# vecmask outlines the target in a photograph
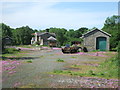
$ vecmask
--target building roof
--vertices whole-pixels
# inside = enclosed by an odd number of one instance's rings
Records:
[[[54,35],[52,36],[56,36],[55,33],[43,32],[35,32],[34,35],[35,35],[35,33],[38,35],[36,36],[40,36],[48,33],[49,34]]]
[[[51,36],[46,40],[49,40],[56,41],[57,39]]]
[[[12,38],[8,36],[4,37],[3,36],[2,40],[6,39],[7,40],[12,40]]]
[[[102,30],[96,29],[94,29],[82,35],[82,38],[84,38],[84,37],[92,32],[97,31],[99,31],[105,34],[110,37],[111,35],[108,33]]]

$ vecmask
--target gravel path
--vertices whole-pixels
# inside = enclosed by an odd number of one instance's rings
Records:
[[[66,54],[62,54],[61,50],[59,49],[52,49],[54,50],[49,49],[47,50],[37,50],[31,51],[25,55],[25,57],[21,59],[14,59],[12,60],[17,61],[12,64],[13,69],[9,70],[3,71],[2,78],[2,87],[5,88],[19,87],[28,88],[30,87],[35,88],[49,88],[53,87],[58,88],[95,88],[114,88],[118,87],[118,80],[114,79],[105,79],[86,77],[71,76],[63,75],[54,75],[47,73],[50,72],[51,72],[55,70],[65,70],[66,68],[65,66],[69,63],[81,63],[85,61],[95,61],[95,59],[90,59],[84,56],[85,55],[70,54],[72,55]],[[57,58],[58,60],[59,58],[64,60],[65,62],[62,63],[56,62]],[[32,63],[27,63],[28,59],[29,61],[31,56],[32,60]],[[14,73],[9,73],[12,71]],[[5,67],[7,66],[2,66]],[[8,63],[7,61],[6,63]],[[8,66],[10,66],[9,64]],[[72,57],[74,58],[71,58]],[[15,66],[17,67],[14,67]]]

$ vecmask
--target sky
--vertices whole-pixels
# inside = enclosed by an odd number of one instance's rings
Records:
[[[118,13],[118,2],[97,2],[89,1],[91,2],[69,1],[65,2],[61,0],[62,1],[30,1],[22,1],[22,0],[18,2],[12,1],[11,2],[6,0],[1,3],[2,11],[2,22],[8,25],[13,28],[16,28],[28,25],[30,27],[34,29],[41,30],[52,27],[63,28],[67,29],[67,30],[71,29],[75,29],[76,30],[82,27],[84,27],[91,28],[96,27],[100,29],[103,27],[105,20],[107,17],[111,17],[113,15],[117,15]]]

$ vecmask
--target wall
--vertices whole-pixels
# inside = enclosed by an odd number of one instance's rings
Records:
[[[100,31],[92,31],[94,32],[90,32],[88,35],[87,33],[83,39],[84,40],[83,44],[86,48],[87,46],[88,51],[96,50],[96,38],[99,37],[106,37],[107,42],[106,47],[107,50],[109,50],[109,36],[105,34]]]
[[[48,33],[44,33],[46,34],[41,35],[41,39],[43,39],[43,45],[48,45],[48,40],[47,39],[51,36],[56,37],[53,35]]]

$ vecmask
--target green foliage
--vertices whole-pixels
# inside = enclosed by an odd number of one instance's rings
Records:
[[[112,48],[111,51],[117,51],[118,47],[114,48]]]
[[[99,50],[94,50],[91,52],[99,52],[101,50],[97,49]]]
[[[82,35],[83,34],[89,31],[89,29],[85,27],[82,27],[75,31],[76,33],[75,39],[76,38],[80,38]]]
[[[75,76],[73,75],[77,76],[75,75],[80,76],[84,76],[86,74],[81,73],[68,70],[54,70],[54,72],[52,73],[57,74],[65,74]]]
[[[59,73],[57,74],[64,72],[61,70],[54,70],[54,73]]]
[[[31,34],[34,32],[32,29],[27,26],[26,27],[22,27],[14,29],[11,28],[3,23],[0,23],[0,35],[1,33],[0,38],[3,38],[7,36],[11,37],[14,45],[21,45],[19,44],[23,45],[27,45],[30,44],[32,36]],[[3,42],[2,45],[4,46]]]
[[[49,32],[57,34],[56,35],[56,37],[59,43],[59,45],[62,45],[60,46],[64,45],[64,44],[67,40],[67,36],[66,38],[65,33],[68,31],[66,29],[62,28],[51,28],[50,27]]]
[[[16,29],[12,31],[13,34],[14,44],[21,45],[26,45],[30,44],[32,36],[31,34],[34,32],[32,29],[27,26],[25,27],[16,28]]]
[[[32,36],[31,34],[35,32],[44,32],[47,30],[41,30],[39,31],[35,29],[36,30],[31,29],[29,26],[25,26],[24,28],[24,26],[19,28],[13,29],[12,29],[8,26],[2,23],[0,25],[0,31],[1,35],[3,32],[3,37],[8,36],[10,36],[13,40],[13,44],[16,45],[26,45],[30,44]],[[88,31],[88,28],[83,27],[81,28],[77,29],[79,30],[70,29],[68,32],[66,29],[62,28],[49,28],[49,32],[51,33],[55,33],[56,35],[56,36],[58,43],[59,47],[60,47],[67,44],[71,44],[72,41],[81,41],[83,40],[79,37],[83,36],[81,35]]]
[[[119,31],[120,27],[120,16],[115,16],[115,15],[111,17],[108,17],[105,21],[104,27],[101,29],[109,33],[110,35],[111,33],[110,42],[110,48],[113,49],[111,48],[116,48],[118,44],[118,43],[120,40],[120,29]],[[114,43],[113,44],[113,42],[114,42]]]
[[[114,25],[120,23],[120,16],[113,15],[112,17],[107,17],[107,19],[105,21],[105,25]]]
[[[119,67],[120,61],[119,62],[120,59],[116,58],[118,57],[114,57],[112,58],[107,60],[102,63],[97,67],[94,69],[90,69],[85,72],[74,71],[70,70],[56,70],[52,73],[57,74],[65,74],[70,75],[85,76],[97,77],[108,78],[118,78],[118,69],[120,69]],[[80,68],[80,65],[72,65],[73,68]]]
[[[32,60],[28,60],[27,63],[32,63],[33,61]]]
[[[64,60],[60,59],[58,59],[57,62],[64,62]]]
[[[3,43],[2,38],[7,37],[7,36],[12,37],[12,29],[8,26],[3,23],[0,23],[0,42],[2,42],[1,45],[2,43],[2,48],[4,51],[4,41]]]
[[[6,54],[11,54],[19,52],[20,50],[13,48],[7,48],[1,53]]]
[[[50,27],[49,32],[57,34],[56,35],[57,39],[59,43],[58,43],[60,46],[68,44],[71,44],[72,41],[81,41],[83,40],[79,37],[83,36],[81,35],[87,32],[88,30],[88,28],[82,27],[82,28],[77,29],[79,30],[70,29],[68,32],[66,29],[62,28],[51,28]]]
[[[102,76],[106,77],[110,78],[108,77],[114,78],[112,77],[117,78],[118,76],[118,71],[119,65],[119,61],[117,57],[113,57],[113,58],[107,60],[101,64],[100,65],[98,68],[99,72],[98,75],[102,75]],[[96,73],[97,73],[97,72],[96,71]],[[100,74],[101,73],[103,74]]]
[[[11,37],[12,36],[12,29],[8,26],[3,23],[0,23],[0,34],[2,34],[2,38],[3,38],[7,36]],[[1,36],[1,35],[0,36]]]
[[[91,75],[95,75],[95,73],[91,70],[87,72],[89,73],[87,74]]]
[[[118,50],[118,57],[117,57],[119,62],[118,62],[120,66],[120,42],[119,40],[118,48],[117,52]]]

